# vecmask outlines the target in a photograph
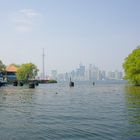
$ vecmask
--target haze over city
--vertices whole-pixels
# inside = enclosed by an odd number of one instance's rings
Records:
[[[1,21],[0,28],[0,47],[1,49],[0,54],[0,58],[6,65],[13,63],[20,64],[24,63],[31,62],[37,65],[41,72],[42,70],[42,50],[44,47],[45,55],[45,71],[49,73],[49,70],[56,69],[60,72],[65,72],[74,69],[81,63],[85,65],[93,64],[103,70],[113,71],[116,70],[122,70],[122,64],[126,56],[134,49],[140,44],[139,35],[140,37],[140,27],[139,29],[140,21],[140,8],[139,10],[140,0],[116,0],[68,0],[6,0],[0,0],[0,17]]]

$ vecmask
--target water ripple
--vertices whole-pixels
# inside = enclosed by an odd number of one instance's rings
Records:
[[[140,98],[139,94],[132,94],[132,88],[130,91],[125,89],[125,85],[119,84],[97,84],[93,86],[88,83],[76,83],[75,87],[71,88],[65,83],[60,83],[54,84],[41,85],[34,89],[30,89],[26,86],[20,87],[16,87],[10,86],[0,89],[0,139],[5,140],[12,140],[10,139],[19,140],[30,140],[34,139],[51,140],[137,140],[140,136],[140,115],[139,111],[140,105]]]

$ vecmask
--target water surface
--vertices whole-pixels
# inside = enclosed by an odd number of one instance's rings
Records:
[[[0,88],[0,139],[5,140],[34,140],[38,139],[47,140],[51,139],[54,140],[136,140],[140,139],[140,88],[129,87],[124,84],[112,84],[98,83],[93,86],[92,83],[79,83],[77,82],[73,88],[69,88],[68,83],[44,84],[40,85],[34,89],[30,89],[26,86],[21,87],[17,87],[9,86]]]

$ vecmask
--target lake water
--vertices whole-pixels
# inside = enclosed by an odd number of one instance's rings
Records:
[[[140,138],[140,88],[136,87],[130,87],[123,84],[116,83],[110,84],[102,83],[98,83],[93,86],[91,83],[79,83],[77,82],[73,88],[69,88],[68,83],[44,84],[40,85],[34,89],[30,89],[26,86],[21,87],[17,87],[9,86],[0,88],[0,140],[139,140]]]

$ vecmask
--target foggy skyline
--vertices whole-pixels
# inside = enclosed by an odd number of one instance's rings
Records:
[[[0,20],[1,18],[0,27],[0,49],[1,47],[0,55],[0,59],[3,63],[7,65],[13,63],[20,64],[24,63],[31,62],[37,65],[41,73],[42,69],[42,50],[44,47],[45,57],[45,73],[49,72],[50,70],[55,69],[60,73],[69,71],[77,67],[81,63],[85,65],[93,64],[103,70],[110,71],[118,70],[122,70],[122,64],[124,60],[131,52],[134,49],[140,44],[140,27],[139,29],[140,21],[140,8],[139,10],[140,0],[116,0],[118,1],[112,0],[11,0],[0,0]]]

